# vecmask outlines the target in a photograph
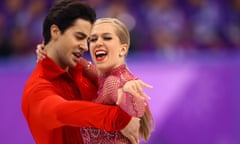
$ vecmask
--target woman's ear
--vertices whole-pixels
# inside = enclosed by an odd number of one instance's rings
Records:
[[[122,56],[120,57],[125,56],[126,56],[128,52],[128,44],[122,44],[121,50],[119,56]]]
[[[50,28],[51,38],[53,40],[57,40],[61,33],[57,25],[53,24],[53,26],[52,24]]]

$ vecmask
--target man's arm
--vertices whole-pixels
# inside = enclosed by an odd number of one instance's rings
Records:
[[[108,106],[94,103],[85,101],[79,101],[77,100],[73,101],[69,101],[64,99],[51,90],[51,87],[47,86],[42,86],[41,88],[37,88],[31,92],[28,96],[28,105],[29,105],[27,117],[34,117],[40,120],[40,124],[42,124],[47,128],[51,129],[66,125],[71,126],[76,126],[80,127],[89,126],[98,128],[103,129],[109,131],[113,131],[123,129],[129,122],[131,118],[128,114],[123,111],[117,106]]]

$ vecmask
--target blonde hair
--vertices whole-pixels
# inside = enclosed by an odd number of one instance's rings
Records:
[[[130,35],[128,30],[125,24],[119,20],[115,18],[98,18],[94,24],[94,25],[104,23],[111,23],[115,28],[116,35],[117,35],[119,39],[121,44],[127,44],[129,49],[130,43]],[[139,128],[140,139],[144,139],[142,140],[147,141],[150,137],[151,133],[153,129],[153,118],[148,104],[146,107],[146,110],[144,114],[140,119],[140,130]]]
[[[94,25],[104,23],[110,23],[114,26],[116,31],[115,31],[117,36],[118,36],[119,39],[121,44],[127,44],[129,48],[130,44],[130,35],[128,30],[125,24],[119,20],[115,18],[100,18],[96,20],[94,24]]]
[[[152,115],[148,104],[146,107],[146,110],[144,114],[140,119],[140,130],[139,128],[140,139],[143,139],[145,141],[149,140],[150,137],[153,130],[153,123],[154,123]]]

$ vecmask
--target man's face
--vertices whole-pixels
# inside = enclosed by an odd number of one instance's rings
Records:
[[[55,57],[56,62],[64,69],[68,68],[69,67],[75,67],[83,53],[88,50],[87,44],[87,40],[89,36],[92,25],[90,22],[82,19],[77,19],[74,24],[74,25],[70,27],[62,34],[60,34],[56,41],[55,50],[56,50]]]
[[[110,23],[101,23],[93,26],[89,40],[90,44],[90,53],[93,61],[98,69],[99,70],[102,72],[106,72],[122,64],[123,64],[123,58],[122,58],[119,56],[121,52],[122,47],[122,43],[121,45],[119,38],[116,34],[116,30],[114,26]]]

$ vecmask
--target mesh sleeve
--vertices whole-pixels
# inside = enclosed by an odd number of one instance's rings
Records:
[[[98,98],[97,97],[96,102],[106,104],[115,104],[117,99],[118,93],[118,89],[120,84],[120,80],[116,77],[114,76],[110,76],[108,77],[107,77],[104,83],[102,88],[99,89]]]
[[[95,65],[94,65],[89,61],[83,58],[81,58],[79,62],[83,67],[83,75],[90,79],[90,80],[96,84],[98,84],[98,75]]]
[[[118,90],[122,85],[123,82],[120,81],[120,79],[114,76],[109,76],[105,81],[103,85],[103,88],[99,90],[99,94],[97,99],[96,102],[106,104],[116,104],[116,103],[118,96]],[[124,92],[122,96],[121,102],[118,104],[121,108],[122,109],[130,115],[133,116],[140,117],[144,115],[145,109],[145,103],[143,99],[139,98],[136,97],[130,94],[131,93]]]
[[[146,108],[144,100],[140,98],[136,98],[136,97],[127,92],[124,92],[122,96],[122,99],[120,103],[119,104],[120,107],[126,112],[130,115],[133,116],[138,117],[142,117],[144,115],[145,109]]]

